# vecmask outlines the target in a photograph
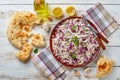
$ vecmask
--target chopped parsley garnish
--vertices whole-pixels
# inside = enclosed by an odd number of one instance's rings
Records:
[[[74,36],[72,40],[72,41],[74,44],[74,45],[78,46],[79,45],[79,41],[77,36]]]
[[[34,51],[35,54],[39,53],[38,52],[38,48],[35,48]]]
[[[76,58],[76,55],[74,54],[73,53],[71,57],[74,59]]]
[[[65,38],[66,41],[70,40],[68,39],[70,38]]]
[[[72,30],[76,30],[76,26],[72,26]]]
[[[84,29],[85,32],[90,31],[88,29]]]

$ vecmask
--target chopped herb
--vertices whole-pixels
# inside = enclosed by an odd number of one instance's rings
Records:
[[[76,26],[72,26],[72,30],[76,30]]]
[[[79,45],[79,41],[77,36],[74,36],[72,40],[74,44],[74,45],[78,46]]]
[[[70,40],[68,39],[70,38],[65,38],[66,41]]]
[[[74,54],[73,53],[71,57],[74,59],[76,58],[76,55]]]
[[[39,53],[38,52],[38,48],[35,48],[34,51],[35,54]]]
[[[84,29],[85,32],[90,31],[88,29]]]

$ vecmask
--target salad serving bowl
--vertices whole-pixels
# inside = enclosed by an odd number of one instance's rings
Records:
[[[100,50],[100,46],[97,41],[96,38],[96,37],[93,33],[89,28],[90,27],[85,26],[84,22],[82,21],[82,17],[70,17],[68,18],[67,18],[61,21],[56,25],[55,26],[52,31],[50,35],[50,49],[52,53],[56,60],[66,66],[73,67],[81,67],[86,65],[93,61],[97,56],[98,55]],[[90,25],[92,26],[96,26],[89,21],[89,20],[87,20]]]

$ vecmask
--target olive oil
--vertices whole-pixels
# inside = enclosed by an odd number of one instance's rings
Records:
[[[46,2],[44,1],[46,0],[34,0],[34,10],[37,14],[39,18],[47,18],[49,15],[48,10],[48,6]]]

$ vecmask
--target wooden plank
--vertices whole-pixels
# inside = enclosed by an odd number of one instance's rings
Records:
[[[120,46],[120,40],[119,42],[120,38],[120,37],[118,37],[120,34],[120,28],[118,29],[108,38],[109,42],[110,43],[105,46],[111,47],[109,46],[117,47],[115,46]],[[0,46],[10,46],[6,36],[6,30],[8,29],[3,30],[5,31],[0,30],[1,31],[0,34],[0,42],[3,42],[1,43],[0,44]],[[42,33],[46,31],[43,31],[43,28],[42,30],[38,28],[39,29],[35,29],[36,31],[37,32],[38,32],[45,36],[45,37],[49,37],[50,36],[46,33]],[[52,26],[53,26],[53,25],[52,24]],[[6,27],[7,27],[7,26],[6,25]],[[4,29],[4,28],[3,27],[3,29]],[[48,40],[47,39],[47,41],[48,41]]]
[[[6,46],[2,46],[0,49],[1,52],[0,57],[0,66],[3,67],[4,65],[4,68],[8,68],[8,69],[12,67],[20,68],[23,67],[33,67],[32,63],[31,62],[26,64],[24,64],[18,61],[18,60],[15,55],[18,50],[13,47],[11,46],[13,45],[10,45]],[[103,53],[99,53],[105,56],[110,59],[113,59],[115,63],[114,62],[114,66],[120,66],[120,63],[118,59],[119,59],[120,53],[119,55],[120,51],[120,48],[119,50],[120,47],[108,47],[107,48]],[[95,61],[88,65],[89,66],[96,66],[96,59]],[[38,51],[41,52],[41,50]],[[33,53],[32,56],[34,55]],[[8,65],[10,66],[7,66]]]
[[[1,7],[0,12],[0,19],[8,18],[13,12],[18,11],[29,11],[34,12],[33,7],[33,5],[6,5],[8,6],[4,5],[0,5],[0,9]],[[120,5],[104,5],[104,6],[113,17],[115,17],[115,18],[120,24],[120,13],[119,8],[120,10]],[[78,16],[79,15],[83,14],[84,12],[92,6],[94,5],[73,5],[71,6],[75,6]],[[53,14],[51,13],[53,8],[58,6],[61,7],[64,13],[64,17],[68,17],[65,12],[65,10],[68,5],[49,5],[50,10],[50,14]],[[54,20],[53,23],[56,23],[56,20]],[[117,8],[119,9],[116,9]]]
[[[0,32],[0,47],[1,45],[0,52],[0,80],[47,80],[39,70],[35,68],[33,64],[31,61],[26,64],[24,64],[18,61],[15,56],[15,52],[18,50],[12,46],[7,39],[6,35],[7,23],[9,16],[15,11],[32,11],[33,13],[33,8],[31,4],[32,4],[33,0],[23,0],[25,1],[17,0],[18,1],[14,0],[9,1],[5,0],[0,0],[0,27],[1,25]],[[119,47],[120,49],[120,44],[119,40],[120,40],[118,36],[120,35],[120,29],[118,29],[115,33],[110,36],[112,37],[109,37],[110,43],[106,46],[108,46],[107,48],[102,54],[108,57],[109,58],[113,58],[115,62],[114,67],[112,73],[109,75],[105,77],[100,79],[101,80],[119,80],[120,78],[120,70],[119,72],[120,67],[119,58],[120,54],[119,54],[120,52]],[[62,7],[63,10],[65,10],[66,6],[71,5],[75,6],[77,10],[77,12],[84,11],[98,1],[96,0],[79,0],[72,2],[73,0],[53,0],[47,0],[49,3],[50,5],[51,3],[50,7],[52,10],[55,6],[59,6]],[[98,0],[103,3],[105,7],[115,18],[119,23],[120,21],[120,10],[119,12],[120,6],[120,1],[118,0]],[[95,61],[88,66],[92,68],[92,72],[90,74],[92,75],[96,72]],[[80,80],[76,78],[73,79],[72,76],[72,75],[75,77],[72,71],[69,77],[64,80]],[[88,79],[86,78],[82,75],[81,80],[96,80],[92,78]],[[82,68],[83,69],[79,69],[80,73],[82,74],[84,73],[84,69]],[[51,26],[53,26],[59,21],[53,21],[55,22],[51,23]],[[33,30],[38,31],[40,30],[36,28]],[[43,31],[39,31],[43,33],[45,32]],[[8,5],[3,5],[5,4],[10,4]],[[57,4],[61,4],[62,5],[57,5]],[[14,4],[16,5],[11,5]],[[17,5],[18,4],[20,5]],[[25,5],[26,4],[28,5]],[[66,5],[67,4],[69,5]],[[73,5],[74,4],[76,5]],[[80,4],[82,5],[79,5]],[[116,9],[117,8],[119,9]]]
[[[23,68],[25,67],[19,68],[18,69],[13,67],[6,69],[5,70],[4,66],[2,67],[1,65],[0,68],[1,66],[0,71],[0,80],[48,80],[42,75],[44,74],[41,74],[39,70],[35,69],[37,67],[31,67]]]
[[[90,4],[94,4],[98,2],[97,0],[74,0],[76,1],[72,0],[51,0],[53,1],[49,0],[46,0],[47,3],[52,4],[84,4],[89,5]],[[0,0],[0,4],[33,4],[33,1],[35,0],[16,0],[18,1],[14,0],[10,0],[12,1],[6,0]],[[108,4],[106,5],[113,4],[120,4],[120,1],[118,0],[99,0],[99,2],[101,2],[103,4]]]
[[[119,28],[114,32],[113,33],[109,38],[108,37],[109,42],[110,43],[105,46],[119,46],[120,42],[119,43],[120,38],[118,36],[120,35],[119,31],[120,33],[120,28]]]
[[[96,64],[100,56],[101,55],[102,55],[108,58],[109,59],[113,60],[114,62],[114,66],[119,66],[120,68],[120,63],[118,59],[120,58],[117,56],[120,56],[119,52],[120,52],[119,48],[120,48],[120,47],[108,47],[107,46],[106,50],[105,50],[101,52],[100,53],[93,62],[87,65],[88,66],[96,66]]]
[[[10,80],[47,80],[42,73],[38,72],[40,71],[34,67],[30,67],[25,65],[26,66],[16,66],[17,64],[13,66],[10,66],[9,64],[7,65],[8,67],[1,66],[0,69],[0,79],[5,80],[5,79]],[[100,80],[118,80],[116,79],[120,78],[120,73],[119,71],[120,67],[113,67],[113,69],[110,74],[104,77],[99,79]],[[88,78],[84,77],[85,71],[84,73],[84,68],[79,68],[76,70],[79,70],[80,74],[80,80],[97,80],[97,78]],[[70,74],[67,76],[65,80],[79,80],[79,78],[75,76],[74,71],[73,69]],[[96,74],[96,67],[88,67],[92,69],[91,70],[89,74],[90,75],[92,76]]]
[[[68,76],[67,76],[66,80],[117,80],[118,79],[119,80],[120,78],[120,76],[119,71],[120,67],[113,67],[113,69],[109,74],[102,78],[98,78],[100,79],[94,77],[90,78],[88,78],[84,77],[84,75],[85,73],[83,68],[78,68],[78,69],[80,73],[80,78],[75,76],[74,75],[74,70],[72,70],[71,74]],[[96,67],[91,67],[90,66],[91,70],[88,74],[91,76],[95,76],[96,72]]]
[[[2,46],[10,46],[8,41],[7,38],[6,33],[7,29],[7,25],[8,19],[0,19],[0,25],[2,28],[0,30],[0,42],[3,42],[1,43],[0,44]],[[107,39],[109,40],[109,44],[105,45],[108,46],[120,46],[120,40],[119,42],[120,38],[120,37],[118,37],[120,34],[120,28],[119,28]],[[36,26],[37,27],[33,29],[33,32],[39,32],[45,36],[45,37],[49,37],[49,36],[41,27],[40,29],[38,25],[38,27]],[[56,24],[52,24],[51,22],[51,26],[54,27],[55,25]]]
[[[40,73],[38,69],[36,69],[31,61],[25,64],[22,63],[17,60],[15,56],[15,53],[13,53],[17,50],[15,48],[7,46],[2,46],[0,49],[1,52],[0,57],[0,79],[9,79],[14,80],[12,79],[16,80],[20,79],[21,80],[25,79],[27,80],[31,79],[40,80],[45,80],[45,77],[41,74],[43,73]],[[103,52],[103,56],[104,55],[109,58],[112,58],[115,62],[114,67],[112,73],[108,76],[104,77],[106,78],[102,78],[99,80],[106,80],[104,79],[111,80],[115,80],[116,78],[120,78],[120,71],[119,73],[120,66],[119,59],[118,61],[120,54],[119,55],[120,51],[118,46],[117,48],[115,47],[107,47],[107,50]],[[80,80],[93,80],[93,78],[88,79],[83,76],[84,72],[84,68],[80,68],[77,70],[79,70],[82,76],[81,77],[82,79]],[[92,65],[94,65],[96,64],[94,63],[91,64],[87,67],[90,67],[92,70],[90,74],[93,75],[95,74],[96,68],[96,67]],[[69,77],[72,77],[71,75],[74,75],[73,70],[70,75]],[[71,80],[78,80],[75,78],[73,79]],[[69,78],[66,78],[66,80],[69,80]],[[74,77],[76,76],[73,76],[73,78]],[[119,67],[116,67],[117,66]]]

